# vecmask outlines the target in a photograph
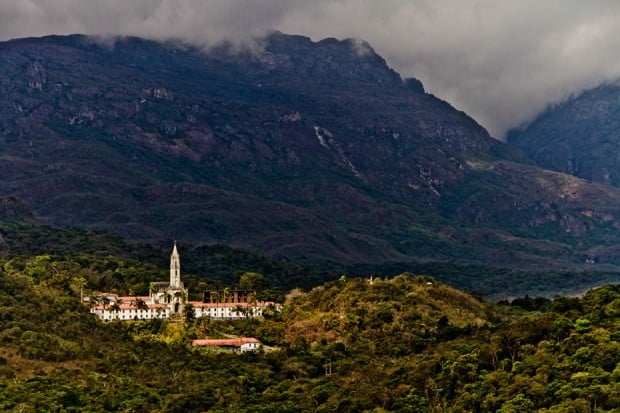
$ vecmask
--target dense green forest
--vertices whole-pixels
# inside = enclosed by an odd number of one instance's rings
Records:
[[[240,275],[247,271],[261,273],[272,287],[285,291],[295,288],[308,289],[325,282],[337,279],[343,274],[352,274],[358,276],[392,277],[404,272],[431,274],[438,280],[460,289],[493,301],[527,295],[552,298],[556,295],[567,295],[586,290],[596,285],[620,283],[620,273],[599,271],[555,271],[551,270],[529,271],[489,266],[460,264],[441,262],[417,262],[345,265],[337,262],[309,259],[292,261],[284,258],[270,258],[255,252],[233,248],[222,244],[200,245],[179,241],[184,278],[190,281],[190,289],[208,286],[225,286],[238,282]],[[56,228],[31,222],[9,221],[0,215],[0,255],[31,256],[45,254],[74,257],[85,254],[100,257],[114,257],[147,263],[163,268],[168,266],[172,240],[152,244],[128,242],[122,238],[105,233],[74,228]],[[124,274],[124,285],[132,282]],[[147,292],[147,287],[143,283],[142,289]]]
[[[590,291],[582,298],[531,299],[527,296],[508,305],[487,303],[428,277],[405,273],[388,280],[344,276],[307,291],[295,290],[288,294],[283,311],[257,320],[221,321],[198,319],[183,323],[169,323],[162,320],[102,323],[88,312],[88,307],[80,303],[80,293],[96,289],[137,289],[166,273],[160,267],[127,259],[84,254],[72,256],[5,257],[0,264],[0,410],[30,412],[46,411],[217,412],[329,412],[442,412],[528,412],[602,412],[620,409],[620,287],[607,286]],[[262,352],[242,355],[190,347],[191,338],[232,336],[257,336],[266,346]]]

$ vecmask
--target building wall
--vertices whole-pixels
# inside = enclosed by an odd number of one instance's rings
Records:
[[[92,308],[90,312],[96,315],[101,319],[105,321],[118,320],[147,320],[159,318],[162,319],[167,319],[170,315],[168,309],[160,309],[158,312],[157,309],[125,309],[117,310]]]
[[[264,306],[252,306],[248,307],[248,313],[241,312],[237,312],[236,306],[212,306],[206,307],[196,304],[194,308],[196,318],[197,317],[209,317],[213,319],[225,319],[250,318],[255,318],[261,316]]]
[[[94,307],[89,311],[105,321],[116,320],[148,320],[157,318],[166,319],[170,317],[171,313],[169,308],[152,308],[147,309],[126,308],[118,310],[113,310],[109,307],[104,309],[100,307]],[[268,305],[256,305],[247,307],[249,313],[237,312],[236,306],[201,306],[197,302],[194,308],[196,318],[207,317],[214,319],[229,319],[252,318],[256,318],[262,315],[262,311]],[[280,305],[275,307],[279,312]]]
[[[240,352],[242,353],[250,351],[255,351],[259,349],[260,345],[260,343],[245,343],[240,346]]]

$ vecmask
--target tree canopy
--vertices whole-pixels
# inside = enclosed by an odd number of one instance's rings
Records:
[[[104,288],[141,289],[165,270],[135,261],[111,257],[104,258],[85,255],[70,257],[44,255],[3,258],[0,266],[0,411],[40,411],[281,412],[357,412],[520,411],[563,412],[616,411],[620,406],[620,286],[606,286],[590,291],[581,298],[558,298],[546,301],[525,297],[508,305],[488,303],[429,278],[406,273],[389,280],[348,276],[287,297],[283,312],[267,312],[264,318],[227,321],[191,317],[182,324],[158,320],[103,323],[90,314],[86,305],[80,303],[80,293]],[[191,347],[191,338],[252,336],[266,345],[260,352],[242,355]],[[242,282],[261,280],[252,274]]]

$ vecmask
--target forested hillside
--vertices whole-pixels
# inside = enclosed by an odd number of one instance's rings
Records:
[[[4,258],[0,263],[0,410],[15,411],[260,412],[363,412],[515,411],[566,412],[615,411],[620,405],[620,322],[620,288],[609,286],[588,292],[583,298],[558,298],[552,301],[523,298],[510,306],[485,303],[425,276],[403,274],[390,280],[344,277],[305,292],[291,292],[281,314],[269,314],[264,319],[229,322],[200,319],[175,324],[164,321],[101,323],[79,301],[80,293],[95,288],[114,288],[117,279],[112,267],[136,284],[162,275],[157,267],[119,259],[84,256],[79,259],[41,256],[30,258]],[[267,347],[259,353],[242,355],[191,348],[190,339],[203,336],[220,337],[231,334],[258,337]]]
[[[440,281],[490,300],[496,300],[527,295],[551,297],[558,295],[574,295],[598,285],[620,282],[620,274],[613,271],[565,271],[546,270],[530,271],[496,267],[489,265],[472,265],[437,262],[407,262],[384,264],[363,264],[353,265],[324,260],[309,259],[301,260],[278,259],[265,256],[259,253],[218,244],[210,245],[197,245],[187,242],[180,242],[184,277],[191,287],[219,287],[237,282],[242,273],[255,272],[263,276],[268,286],[283,292],[295,288],[310,288],[325,282],[339,278],[342,274],[352,274],[361,276],[392,277],[403,272],[431,274]],[[162,267],[168,266],[172,240],[159,242],[154,244],[130,242],[103,232],[81,230],[77,228],[62,229],[48,226],[32,221],[9,220],[5,217],[0,217],[0,256],[17,256],[50,255],[60,258],[80,259],[86,255],[109,259],[114,262],[129,260],[145,262]],[[129,293],[130,279],[124,278],[123,285],[118,286],[119,292]],[[142,283],[136,291],[148,292],[146,284]],[[115,271],[116,264],[105,264]]]

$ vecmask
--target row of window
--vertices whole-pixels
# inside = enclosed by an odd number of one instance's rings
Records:
[[[91,312],[95,313],[102,319],[107,320],[118,319],[122,320],[141,319],[166,318],[169,316],[167,310],[157,309],[137,309],[121,310],[115,311],[110,309],[102,310],[91,310]],[[196,317],[207,316],[215,318],[225,318],[240,317],[244,316],[243,312],[239,312],[232,308],[219,308],[219,317],[218,314],[218,308],[196,308]],[[249,308],[251,316],[260,316],[263,310],[259,308]]]
[[[210,315],[216,318],[217,314],[217,309],[213,308],[209,309],[201,309],[200,308],[196,309],[197,316],[204,315]],[[227,316],[233,316],[239,317],[243,315],[243,311],[237,311],[233,309],[226,309],[226,312],[224,309],[220,309],[220,316],[222,317],[226,313]],[[248,310],[250,310],[252,315],[261,315],[262,312],[261,309],[256,308],[252,309],[252,308]]]

